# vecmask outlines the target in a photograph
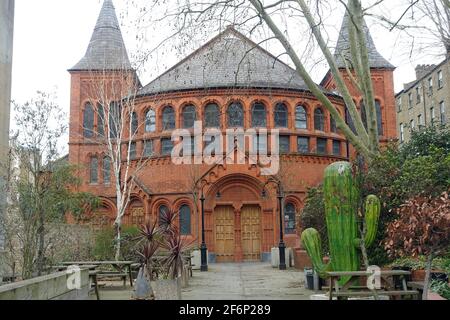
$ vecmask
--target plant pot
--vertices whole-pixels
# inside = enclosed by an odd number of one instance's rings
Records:
[[[154,293],[150,282],[147,274],[146,273],[144,268],[140,268],[138,275],[135,282],[134,291],[132,297],[132,299],[137,300],[154,300]]]
[[[421,269],[419,270],[412,270],[412,274],[411,275],[412,281],[424,281],[425,279],[425,274],[426,274],[425,270]]]
[[[166,280],[161,280],[151,281],[151,285],[153,289],[155,297],[155,300],[181,300],[181,290],[182,284],[181,277],[174,280],[170,279]]]

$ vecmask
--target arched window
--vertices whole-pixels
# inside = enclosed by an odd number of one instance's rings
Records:
[[[266,127],[267,125],[267,117],[265,105],[261,103],[255,103],[252,108],[252,127]]]
[[[278,127],[287,128],[288,126],[288,113],[286,105],[282,103],[280,103],[276,105],[274,114],[275,126]]]
[[[83,133],[84,137],[88,138],[92,138],[94,134],[94,110],[91,104],[87,103],[84,110],[83,115]]]
[[[315,112],[314,113],[314,120],[315,130],[321,131],[325,131],[325,127],[324,114],[323,110],[320,108],[316,108]]]
[[[111,180],[111,161],[109,157],[107,156],[103,158],[103,180],[104,184],[110,184]]]
[[[156,114],[154,110],[153,109],[149,109],[146,114],[145,117],[145,132],[149,133],[150,132],[155,132],[156,130]]]
[[[122,117],[122,110],[121,106],[117,103],[114,102],[110,104],[109,117],[109,123],[110,137],[113,138],[117,138],[121,128],[122,124],[121,125]]]
[[[163,119],[163,131],[175,129],[175,112],[173,108],[169,106],[163,109],[163,116],[162,121]]]
[[[97,108],[98,108],[98,115],[97,123],[98,121],[97,129],[99,136],[101,136],[103,137],[105,133],[105,124],[104,126],[105,120],[105,115],[103,106],[99,104]]]
[[[180,229],[181,235],[190,235],[191,233],[191,210],[189,206],[187,205],[182,205],[179,212],[180,225]]]
[[[296,219],[295,215],[296,213],[295,206],[291,203],[287,203],[285,206],[285,233],[288,234],[295,234],[296,230]]]
[[[196,110],[194,106],[193,105],[189,105],[183,108],[182,116],[183,128],[193,128],[196,120]]]
[[[375,101],[376,114],[377,118],[377,122],[378,132],[379,136],[382,136],[384,134],[383,129],[382,118],[382,114],[381,107],[379,101]],[[361,118],[365,128],[368,129],[367,124],[367,117],[364,103],[361,103],[360,110],[361,114]]]
[[[158,225],[161,226],[163,225],[164,221],[165,215],[168,214],[169,210],[167,206],[163,205],[162,204],[159,208],[159,216]]]
[[[334,133],[338,132],[337,131],[337,127],[335,119],[330,115],[330,131]]]
[[[220,112],[219,107],[217,104],[211,103],[213,104],[208,104],[205,108],[205,120],[204,118],[206,128],[220,128]]]
[[[237,102],[235,102],[230,105],[227,112],[228,116],[228,126],[231,127],[243,127],[244,125],[244,113],[243,108],[241,104]]]
[[[131,131],[130,136],[136,135],[138,130],[139,124],[138,116],[136,112],[133,112],[131,118]]]
[[[306,108],[300,105],[296,107],[296,119],[295,117],[296,124],[296,128],[299,129],[307,129],[307,123],[308,125]]]
[[[97,184],[98,182],[98,165],[99,165],[97,157],[92,157],[90,161],[90,183],[93,184]]]
[[[380,103],[377,99],[375,102],[377,118],[378,132],[379,136],[385,135],[384,134],[383,125],[382,120],[383,122],[382,116],[382,112]]]

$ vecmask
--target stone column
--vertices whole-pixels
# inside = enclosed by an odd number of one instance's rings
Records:
[[[14,9],[15,0],[2,0],[0,3],[0,215],[4,214],[6,205],[5,182],[6,173],[5,168],[9,147],[9,133],[10,111],[11,89],[12,60],[13,44]],[[0,275],[2,270],[2,264],[4,244],[4,236],[0,226]],[[0,282],[2,280],[0,276]]]

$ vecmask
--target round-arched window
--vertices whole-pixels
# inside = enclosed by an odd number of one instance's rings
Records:
[[[325,131],[325,127],[324,114],[323,110],[321,108],[317,108],[314,113],[314,122],[315,130],[321,131]]]
[[[296,107],[296,115],[295,120],[297,130],[298,129],[307,129],[307,113],[305,107],[301,105],[300,105]]]
[[[180,226],[180,231],[181,235],[190,235],[191,233],[191,210],[189,206],[187,205],[182,205],[180,208],[179,214]]]
[[[244,125],[244,113],[243,109],[242,104],[238,102],[235,102],[229,105],[227,112],[228,120],[228,127],[243,127]]]
[[[194,127],[194,124],[196,120],[196,110],[194,106],[193,105],[189,105],[183,108],[182,116],[183,128],[189,129]]]
[[[286,106],[284,103],[280,103],[276,105],[274,115],[275,125],[276,127],[287,128],[288,126],[288,111]]]
[[[284,211],[285,217],[285,233],[288,234],[295,234],[296,230],[296,218],[295,216],[296,212],[294,204],[288,202],[285,206],[285,213]]]
[[[163,120],[163,131],[175,129],[175,112],[173,108],[169,106],[169,107],[164,108],[163,113],[162,122]]]

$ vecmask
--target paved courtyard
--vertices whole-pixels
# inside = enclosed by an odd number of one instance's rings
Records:
[[[183,289],[182,295],[183,299],[190,300],[217,300],[221,299],[232,300],[309,300],[309,296],[314,293],[304,289],[304,273],[294,269],[290,269],[282,271],[272,268],[270,264],[262,263],[234,263],[232,264],[210,264],[208,272],[195,272],[194,277],[190,279],[190,284],[188,288]]]
[[[304,284],[304,273],[293,268],[283,271],[279,270],[266,263],[232,263],[228,264],[209,264],[209,272],[194,271],[194,275],[189,281],[189,286],[181,291],[183,300],[297,300],[309,300],[309,296],[314,293],[305,289]],[[132,288],[121,289],[120,287],[112,288],[108,287],[102,289],[100,293],[102,300],[129,300],[131,297]]]

